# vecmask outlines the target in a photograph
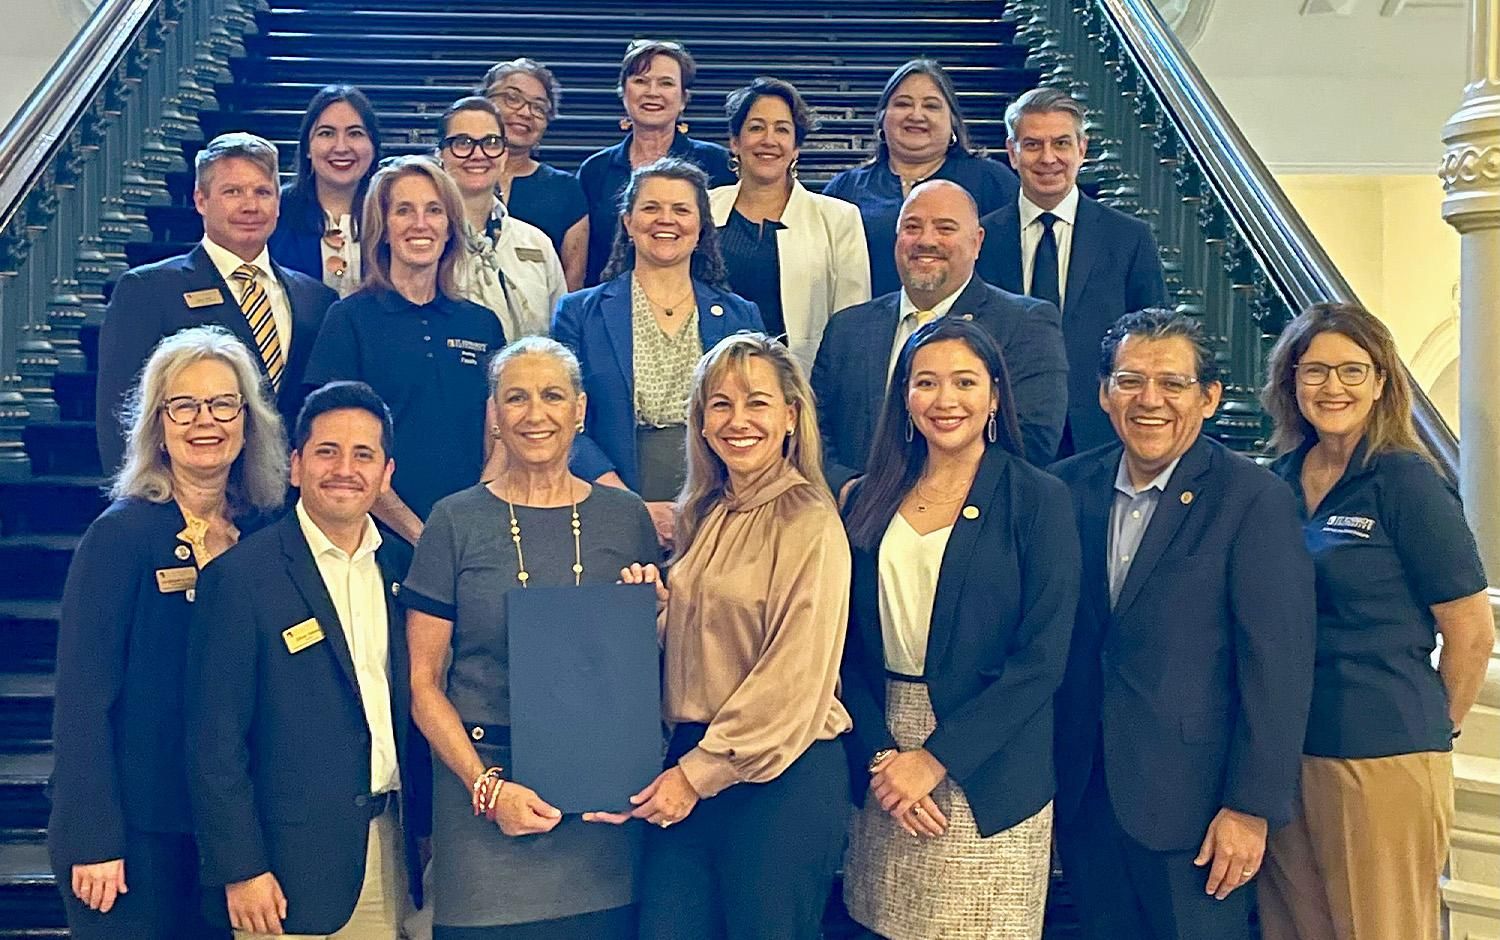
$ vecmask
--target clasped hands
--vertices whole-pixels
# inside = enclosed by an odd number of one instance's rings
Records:
[[[882,808],[907,832],[915,837],[934,838],[947,832],[948,820],[931,797],[931,793],[946,775],[946,767],[924,748],[893,753],[871,769],[870,791]]]

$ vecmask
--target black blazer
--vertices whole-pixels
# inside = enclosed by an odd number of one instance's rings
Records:
[[[154,347],[163,338],[186,328],[216,323],[232,331],[255,355],[256,343],[234,293],[219,273],[201,243],[188,253],[127,271],[115,285],[99,336],[96,418],[97,445],[106,475],[119,466],[125,448],[119,414],[124,395],[134,383]],[[273,272],[285,289],[293,317],[292,341],[285,353],[285,366],[276,403],[289,432],[305,396],[301,378],[326,309],[338,296],[320,282],[272,261]],[[190,309],[184,295],[218,289],[222,302]]]
[[[1117,440],[1111,424],[1098,405],[1098,374],[1101,341],[1106,330],[1123,314],[1148,307],[1167,305],[1167,292],[1158,247],[1148,224],[1082,195],[1079,201],[1070,253],[1062,325],[1069,369],[1068,420],[1075,453]],[[986,234],[976,269],[985,280],[1017,294],[1023,292],[1019,202],[1014,200],[981,219]]]
[[[1202,435],[1183,456],[1155,510],[1112,611],[1106,557],[1110,509],[1122,445],[1108,445],[1061,462],[1053,470],[1071,489],[1082,544],[1082,587],[1067,669],[1057,702],[1058,823],[1067,825],[1079,806],[1101,739],[1108,792],[1117,817],[1131,837],[1153,851],[1197,850],[1212,818],[1222,806],[1266,818],[1273,829],[1290,820],[1310,702],[1316,620],[1313,565],[1303,542],[1298,509],[1287,485],[1253,462]]]
[[[189,784],[205,887],[221,886],[271,871],[288,897],[289,916],[282,925],[288,933],[329,934],[341,928],[353,911],[361,889],[366,859],[371,740],[344,631],[294,512],[219,557],[202,572],[202,595],[192,623],[187,678]],[[415,779],[423,762],[410,756],[421,740],[410,725],[408,659],[403,618],[394,594],[410,560],[410,549],[398,539],[386,538],[376,556],[386,584],[392,714],[401,771],[403,819],[425,819],[429,783]],[[281,631],[315,617],[326,639],[291,654]],[[420,902],[421,869],[415,857],[419,826],[406,825],[407,859],[413,894]],[[218,924],[228,920],[223,893],[209,891],[205,908]]]
[[[829,319],[810,380],[816,397],[825,464],[825,475],[835,493],[851,478],[863,473],[886,394],[892,350],[899,318],[900,291],[837,312]],[[1067,387],[1067,364],[1058,310],[1049,303],[999,290],[975,276],[960,294],[947,315],[972,319],[991,332],[1005,357],[1027,459],[1044,466],[1056,453],[1065,416]]]
[[[47,836],[51,858],[58,869],[125,856],[127,830],[163,833],[192,833],[184,749],[183,684],[189,621],[196,592],[191,580],[195,565],[182,514],[175,502],[153,503],[136,497],[116,500],[90,525],[74,554],[64,590],[59,629],[53,732],[55,764],[50,783],[51,811]],[[253,517],[235,520],[244,532],[255,526]],[[157,571],[167,572],[166,584],[158,582]]]
[[[1034,815],[1053,797],[1055,786],[1052,757],[1053,697],[1062,677],[1078,592],[1079,550],[1068,492],[1059,481],[1000,448],[989,447],[964,505],[979,510],[974,520],[960,513],[945,549],[938,580],[927,647],[925,676],[937,723],[924,745],[963,788],[982,836],[993,835]],[[885,663],[878,597],[878,551],[853,549],[851,621],[841,671],[842,699],[853,717],[853,731],[845,737],[854,801],[862,805],[869,787],[868,763],[877,751],[894,745],[885,715]]]

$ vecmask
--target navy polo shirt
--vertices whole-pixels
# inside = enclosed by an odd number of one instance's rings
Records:
[[[586,159],[580,168],[578,178],[587,201],[590,221],[589,254],[585,286],[598,285],[602,271],[608,262],[619,223],[619,197],[633,172],[628,155],[634,134],[628,134],[620,143],[597,152]],[[710,188],[735,183],[736,177],[729,167],[730,152],[722,145],[693,139],[678,131],[667,155],[694,163],[708,174]],[[711,225],[711,220],[705,219],[702,224]]]
[[[396,467],[392,488],[415,514],[425,520],[435,501],[476,483],[482,470],[488,359],[506,343],[500,323],[491,311],[470,301],[450,299],[440,292],[432,302],[417,306],[392,290],[368,288],[330,306],[307,365],[306,382],[313,387],[338,379],[366,381],[386,401],[394,421]]]
[[[1366,442],[1360,442],[1344,474],[1309,517],[1299,477],[1310,443],[1276,461],[1271,468],[1293,487],[1303,511],[1305,540],[1315,562],[1318,622],[1313,698],[1303,752],[1322,757],[1367,758],[1452,749],[1446,690],[1431,661],[1438,630],[1429,606],[1465,597],[1485,589],[1487,581],[1456,490],[1433,465],[1412,451],[1380,452],[1366,461]]]
[[[901,286],[894,259],[897,223],[904,198],[901,181],[885,161],[843,171],[832,178],[824,188],[823,194],[854,203],[860,210],[870,258],[872,296],[877,297],[899,290]],[[941,167],[926,180],[951,180],[966,189],[976,200],[980,216],[1016,200],[1019,192],[1018,178],[1009,167],[995,160],[955,150],[951,152]]]
[[[561,255],[564,237],[569,229],[588,214],[588,205],[580,183],[574,175],[541,162],[530,175],[513,178],[506,208],[514,216],[539,228],[547,234],[557,252]]]

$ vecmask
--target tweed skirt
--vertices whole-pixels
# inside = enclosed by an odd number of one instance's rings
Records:
[[[948,820],[948,830],[938,838],[911,837],[871,798],[854,816],[844,869],[844,900],[850,915],[867,929],[895,940],[1038,940],[1042,933],[1050,863],[1052,804],[1009,829],[986,838],[980,835],[964,792],[952,778],[944,778],[931,795]],[[887,715],[891,733],[902,750],[920,747],[936,726],[925,683],[887,679]]]

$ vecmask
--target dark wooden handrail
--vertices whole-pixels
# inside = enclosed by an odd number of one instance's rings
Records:
[[[1122,47],[1172,118],[1182,138],[1282,296],[1295,311],[1319,302],[1358,303],[1357,297],[1230,116],[1151,0],[1097,0],[1121,41]],[[1450,475],[1457,479],[1459,449],[1456,437],[1420,386],[1412,380],[1414,420],[1421,439]]]
[[[135,41],[161,0],[103,0],[18,112],[0,134],[0,231],[4,231],[91,101]]]

